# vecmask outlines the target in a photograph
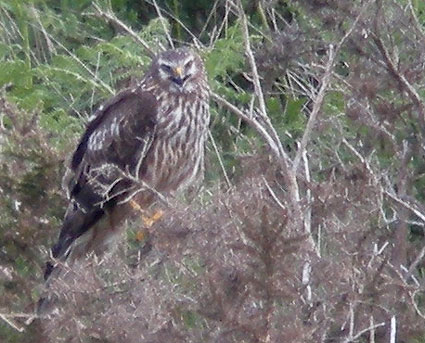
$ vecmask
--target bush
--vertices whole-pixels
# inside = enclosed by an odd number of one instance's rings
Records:
[[[424,279],[424,165],[423,140],[425,107],[423,101],[424,5],[409,0],[349,1],[243,1],[227,2],[158,1],[161,17],[153,5],[122,0],[105,3],[25,1],[0,2],[0,86],[1,161],[0,176],[1,207],[0,241],[0,339],[7,342],[232,342],[420,342],[425,338]],[[183,197],[172,200],[165,216],[155,224],[145,240],[137,217],[127,223],[127,237],[107,256],[90,256],[66,268],[66,272],[51,285],[51,290],[58,298],[58,310],[48,318],[38,319],[28,326],[23,323],[40,295],[42,271],[47,252],[57,234],[67,200],[59,187],[64,157],[71,153],[92,110],[115,90],[133,84],[143,73],[150,61],[145,49],[136,41],[141,38],[153,51],[169,45],[169,34],[179,43],[184,40],[201,47],[212,90],[211,139],[207,147],[207,178],[195,201]]]

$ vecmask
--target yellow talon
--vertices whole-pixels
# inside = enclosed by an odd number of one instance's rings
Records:
[[[132,200],[128,203],[130,203],[131,207],[135,210],[139,211],[143,213],[145,211],[142,208],[136,201]]]
[[[141,217],[144,223],[148,228],[150,227],[164,215],[162,214],[164,214],[162,210],[156,210],[152,216],[145,215],[146,212],[136,201],[132,200],[129,202],[131,207],[135,210],[141,213]]]
[[[135,239],[140,242],[144,240],[146,238],[147,234],[148,233],[144,230],[141,230],[136,233],[136,235]]]
[[[144,241],[149,234],[150,234],[149,229],[153,224],[163,216],[163,212],[162,210],[158,210],[150,217],[143,215],[143,213],[141,217],[144,223],[145,227],[145,228],[137,232],[136,235],[135,239],[139,242]]]
[[[163,212],[162,210],[158,210],[150,217],[142,215],[142,218],[145,224],[148,228],[150,227],[163,216]]]

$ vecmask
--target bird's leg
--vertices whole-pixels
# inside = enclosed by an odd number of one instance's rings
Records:
[[[136,240],[140,241],[144,240],[146,236],[150,231],[149,229],[153,226],[153,224],[159,220],[163,215],[163,211],[159,209],[160,210],[155,210],[153,214],[151,215],[147,214],[147,213],[136,201],[132,200],[129,202],[131,207],[138,212],[141,213],[141,218],[144,224],[144,229],[146,230],[139,231],[136,236]]]
[[[155,212],[150,216],[142,216],[142,218],[145,224],[148,228],[151,228],[155,222],[162,218],[163,214],[163,211],[159,209],[160,210],[155,210]]]

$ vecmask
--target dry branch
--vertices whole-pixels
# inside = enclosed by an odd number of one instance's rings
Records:
[[[401,85],[408,95],[418,111],[418,118],[422,128],[425,128],[425,106],[421,98],[416,90],[406,78],[401,71],[399,71],[395,63],[391,57],[381,37],[381,26],[380,22],[382,9],[382,0],[378,0],[377,3],[377,14],[375,17],[374,25],[375,31],[373,38],[374,41],[384,60],[387,69],[394,79]]]
[[[275,157],[279,159],[280,157],[280,153],[278,148],[274,140],[260,122],[253,117],[246,113],[242,111],[237,107],[216,93],[212,92],[211,96],[216,102],[226,108],[238,117],[249,124],[255,130],[260,134],[266,142],[270,148]]]
[[[126,32],[134,39],[143,46],[146,51],[152,59],[155,55],[154,51],[150,48],[148,44],[141,38],[130,28],[117,18],[113,12],[107,12],[101,9],[98,4],[94,3],[93,6],[95,8],[96,12],[90,15],[92,15],[107,19],[105,20],[114,24]]]
[[[305,130],[292,167],[295,173],[297,171],[300,161],[310,139],[314,127],[318,119],[319,114],[321,110],[326,92],[329,86],[331,77],[333,73],[336,59],[341,48],[348,38],[354,31],[363,15],[373,0],[370,0],[364,4],[359,13],[348,30],[336,46],[330,45],[328,51],[328,60],[324,68],[324,73],[320,81],[320,88],[317,94],[313,99],[313,107]]]
[[[25,327],[17,323],[15,319],[19,318],[22,319],[27,319],[26,323],[24,324],[28,325],[37,317],[33,314],[23,313],[0,313],[0,318],[4,321],[15,330],[21,333],[25,331]]]

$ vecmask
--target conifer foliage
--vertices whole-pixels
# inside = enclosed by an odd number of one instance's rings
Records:
[[[425,154],[424,149],[425,115],[425,4],[412,0],[319,0],[307,1],[183,0],[107,1],[0,0],[0,342],[264,342],[423,342],[425,338]],[[42,275],[49,248],[56,239],[67,202],[60,184],[65,160],[73,150],[92,112],[107,98],[138,80],[150,64],[150,55],[172,45],[196,48],[205,60],[212,94],[212,119],[207,154],[206,180],[199,191],[171,199],[163,217],[147,233],[142,220],[128,220],[126,233],[115,250],[103,256],[89,256],[71,267],[49,286],[58,298],[58,310],[48,318],[30,318],[43,287]]]

